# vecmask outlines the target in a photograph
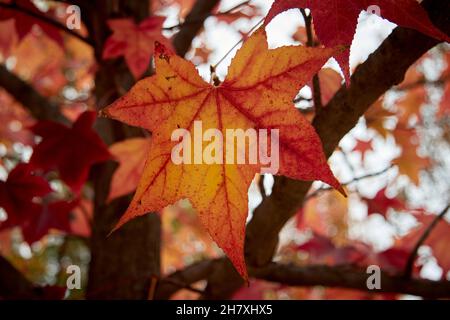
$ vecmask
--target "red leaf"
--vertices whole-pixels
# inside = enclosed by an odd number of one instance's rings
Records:
[[[381,16],[403,27],[414,29],[436,39],[450,41],[449,37],[434,26],[430,20],[426,12],[417,1],[413,0],[326,0],[317,1],[309,0],[276,0],[272,6],[265,20],[265,24],[268,24],[276,15],[289,9],[298,8],[308,8],[311,10],[317,35],[321,42],[328,47],[333,47],[337,45],[345,45],[348,49],[344,52],[335,56],[341,67],[345,76],[346,82],[349,83],[350,76],[349,63],[350,48],[356,28],[358,17],[361,11],[367,10],[370,5],[377,5],[380,9]]]
[[[77,206],[78,202],[77,200],[69,202],[65,201],[60,201],[47,204],[35,204],[24,219],[20,222],[19,226],[21,227],[23,236],[25,241],[30,244],[40,240],[44,236],[48,234],[50,230],[56,230],[71,234],[70,221],[70,215],[73,209]]]
[[[379,190],[373,199],[363,198],[366,202],[368,206],[368,215],[375,214],[373,213],[378,213],[382,215],[386,218],[386,215],[389,208],[392,208],[398,210],[402,210],[406,209],[405,203],[397,198],[388,198],[385,193],[387,188],[382,188],[384,189]]]
[[[361,154],[361,159],[363,163],[364,161],[366,152],[371,151],[373,151],[372,144],[372,140],[366,141],[356,139],[356,144],[352,151],[359,151]]]
[[[155,41],[160,42],[171,48],[170,41],[161,34],[164,17],[157,16],[153,16],[144,20],[137,26],[132,19],[118,19],[108,20],[108,24],[113,33],[106,41],[103,53],[103,59],[116,58],[120,56],[124,56],[125,60],[133,75],[137,79],[141,77],[149,65],[154,51],[154,45]]]
[[[47,181],[42,177],[33,175],[31,169],[30,165],[23,163],[17,165],[9,174],[6,182],[0,181],[0,206],[7,212],[10,223],[17,223],[21,218],[33,205],[32,201],[34,197],[41,197],[46,195],[52,191]]]
[[[87,179],[89,170],[93,164],[105,161],[110,158],[110,154],[106,146],[94,130],[92,130],[92,126],[96,118],[96,112],[88,111],[80,115],[71,128],[55,122],[47,121],[42,121],[33,126],[31,129],[34,133],[44,138],[34,149],[30,162],[34,167],[46,171],[57,169],[61,179],[77,193],[81,188]]]
[[[32,29],[33,25],[38,25],[46,35],[52,39],[57,43],[62,46],[63,44],[63,39],[59,31],[56,27],[49,23],[44,21],[44,19],[39,19],[15,9],[5,8],[0,9],[0,21],[12,18],[15,20],[15,26],[20,40],[26,36]],[[23,8],[35,14],[53,19],[52,17],[48,17],[46,13],[39,10],[31,1],[27,0],[17,0],[13,2],[19,7]]]

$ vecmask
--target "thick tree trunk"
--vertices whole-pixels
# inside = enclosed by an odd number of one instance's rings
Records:
[[[160,221],[157,214],[150,214],[136,219],[127,224],[109,236],[108,235],[129,204],[130,197],[124,197],[117,199],[110,203],[105,203],[109,191],[110,181],[116,165],[112,161],[93,168],[92,172],[95,192],[94,215],[91,242],[91,260],[87,295],[87,299],[147,299],[151,276],[159,276],[160,268]],[[95,2],[95,8],[91,9],[92,16],[86,17],[88,28],[95,42],[95,52],[99,66],[95,79],[95,94],[98,110],[111,103],[133,84],[133,80],[122,60],[102,61],[101,56],[104,41],[109,33],[106,23],[108,19],[124,16],[133,16],[137,22],[149,15],[149,1],[119,1],[105,0]],[[139,134],[139,131],[110,120],[100,119],[96,124],[98,132],[108,144]]]

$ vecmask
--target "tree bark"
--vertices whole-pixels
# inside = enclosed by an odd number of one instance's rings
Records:
[[[109,236],[108,235],[128,206],[130,198],[125,196],[115,200],[110,203],[106,203],[111,178],[117,165],[111,162],[94,167],[92,172],[95,197],[93,226],[91,240],[91,259],[87,295],[87,299],[147,299],[151,276],[159,277],[160,271],[160,220],[158,214],[149,214],[136,219],[127,224]],[[89,11],[94,14],[89,19],[90,34],[95,42],[95,52],[99,65],[95,80],[95,96],[99,110],[111,103],[133,84],[133,80],[123,60],[102,61],[101,56],[104,42],[109,33],[106,23],[108,19],[122,15],[134,17],[137,22],[149,16],[150,1],[114,1],[104,0],[96,3],[96,7]],[[110,144],[128,137],[139,135],[140,131],[106,119],[99,119],[96,125],[99,133],[106,142]]]

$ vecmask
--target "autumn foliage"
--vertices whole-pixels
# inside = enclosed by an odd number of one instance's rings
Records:
[[[450,227],[446,213],[449,208],[450,72],[449,22],[444,10],[450,6],[439,1],[391,0],[331,0],[321,1],[291,0],[228,2],[200,0],[106,1],[97,8],[88,1],[80,1],[80,28],[68,28],[67,20],[73,18],[69,2],[0,1],[0,271],[14,267],[13,285],[0,274],[0,298],[67,299],[191,299],[202,298],[227,299],[401,299],[407,294],[431,298],[448,298],[450,261],[448,246]],[[201,140],[183,158],[196,159],[196,152],[209,151],[216,162],[174,163],[173,151],[186,136],[195,137],[198,122],[205,129],[216,129],[223,138],[227,130],[276,130],[278,142],[271,142],[266,151],[279,153],[278,171],[268,174],[260,157],[256,162],[228,163],[225,149],[229,141]],[[370,264],[381,267],[385,289],[372,293],[361,280]],[[65,290],[68,265],[79,265],[83,273],[81,290]],[[230,147],[237,155],[252,146],[250,138],[243,145]],[[409,40],[412,49],[404,49],[396,43]],[[185,129],[184,136],[173,139],[174,130]],[[372,78],[382,68],[384,77]],[[373,18],[381,27],[374,27]]]

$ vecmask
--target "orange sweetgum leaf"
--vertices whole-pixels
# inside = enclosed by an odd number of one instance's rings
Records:
[[[243,249],[248,208],[247,192],[253,178],[263,167],[261,163],[251,164],[175,164],[171,159],[171,151],[179,142],[170,140],[174,129],[184,128],[194,136],[194,121],[201,120],[204,129],[215,128],[224,134],[227,129],[279,129],[279,144],[280,166],[278,174],[301,180],[321,180],[343,191],[327,164],[318,135],[310,124],[293,105],[292,100],[302,86],[312,77],[337,49],[307,48],[300,46],[291,46],[268,50],[265,31],[261,29],[251,36],[237,53],[228,70],[228,74],[224,82],[215,86],[206,82],[200,77],[193,64],[173,54],[161,45],[157,45],[155,54],[156,75],[140,81],[124,96],[105,109],[103,114],[117,120],[153,131],[147,161],[138,187],[130,206],[117,225],[116,229],[134,217],[159,210],[181,199],[187,198],[198,212],[201,222],[214,240],[223,250],[243,277],[247,278]],[[210,144],[204,141],[201,145],[204,149]]]
[[[162,26],[165,18],[160,16],[153,16],[144,20],[137,26],[132,19],[125,18],[108,20],[108,24],[113,33],[106,41],[103,53],[103,59],[107,59],[116,58],[120,56],[124,56],[126,62],[131,72],[136,79],[140,78],[149,66],[154,50],[154,42],[158,41],[170,47],[170,42],[161,34]]]
[[[113,144],[109,149],[109,150],[115,160],[119,162],[119,166],[112,178],[110,190],[108,198],[109,200],[131,193],[136,189],[144,168],[145,161],[148,155],[150,143],[149,138],[133,138]]]
[[[345,45],[348,49],[344,52],[338,53],[335,57],[342,69],[348,84],[350,77],[349,62],[350,46],[352,43],[357,24],[358,17],[361,11],[366,10],[371,6],[376,5],[380,10],[381,16],[400,26],[414,29],[431,37],[446,41],[450,39],[446,34],[435,27],[429,18],[427,13],[416,0],[323,0],[319,1],[315,0],[276,0],[273,4],[266,17],[265,24],[268,24],[276,15],[287,10],[297,8],[306,8],[310,9],[314,20],[315,31],[320,41],[326,46],[332,47],[338,45]]]
[[[402,149],[401,154],[397,158],[392,161],[398,168],[400,174],[405,175],[416,185],[419,185],[420,181],[420,171],[430,167],[431,163],[431,159],[422,157],[417,154],[417,148],[419,145],[419,137],[414,129],[406,129],[401,127],[397,127],[393,132],[396,142]]]
[[[379,99],[368,109],[364,115],[367,127],[374,130],[385,139],[387,138],[389,130],[384,126],[386,119],[395,115],[396,114],[383,108],[383,100]]]

